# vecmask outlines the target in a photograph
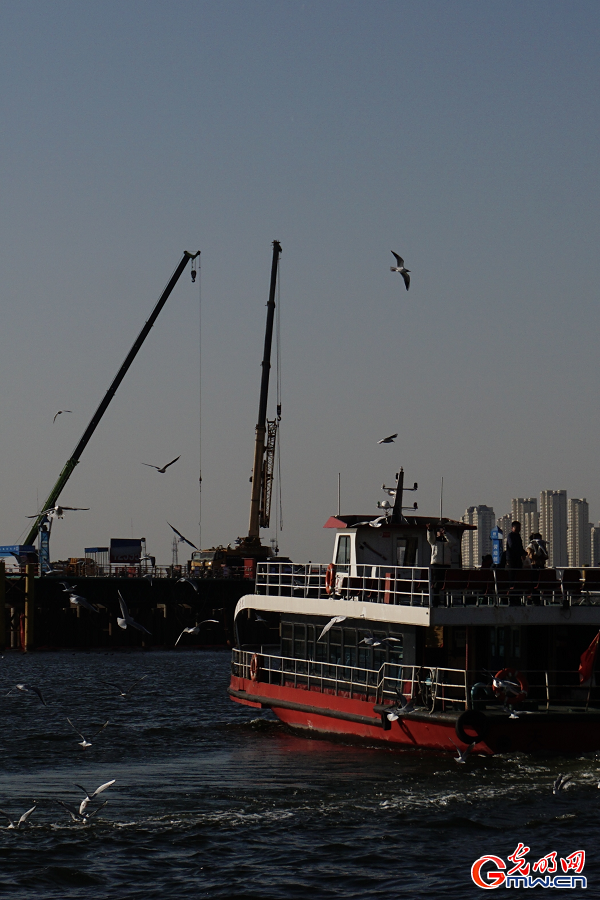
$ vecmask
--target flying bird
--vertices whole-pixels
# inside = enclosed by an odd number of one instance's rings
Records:
[[[176,462],[181,457],[179,456],[173,460],[165,465],[166,466],[161,467],[151,464],[142,463],[143,465],[155,468],[159,473],[164,474],[168,468]]]
[[[382,444],[393,443],[398,436],[398,432],[382,439],[377,442],[378,444]]]
[[[77,729],[70,720],[67,716],[67,720],[73,729],[82,739],[78,744],[84,749],[86,749],[92,746],[92,742],[87,740]],[[92,735],[93,739],[103,731],[108,725],[109,721],[107,720],[101,727],[99,730]]]
[[[167,521],[167,523],[169,526],[179,538],[179,542],[185,542],[194,549],[199,550],[196,546],[186,538],[176,529]]]
[[[404,265],[404,260],[398,254],[393,251],[391,251],[393,255],[397,261],[397,267],[390,267],[390,271],[398,273],[402,275],[407,291],[410,285],[410,276],[409,274],[410,270],[406,269]]]
[[[198,593],[198,588],[197,584],[196,584],[188,578],[186,577],[182,577],[178,579],[177,583],[183,582],[185,583],[186,582],[192,586],[196,593]]]
[[[364,644],[368,646],[378,647],[386,643],[400,642],[402,640],[396,637],[390,636],[382,638],[376,638],[370,630],[367,634],[358,644]]]
[[[79,808],[79,815],[83,816],[88,805],[94,798],[115,783],[116,779],[114,779],[99,786],[93,793],[89,794],[85,788],[75,783],[75,787],[77,787],[85,793],[85,797],[81,802]]]
[[[74,606],[78,606],[83,607],[91,611],[98,613],[100,611],[85,598],[70,591],[69,595],[69,599],[70,603]]]
[[[210,623],[214,623],[219,624],[219,620],[213,619],[205,620],[197,625],[192,627],[187,627],[183,629],[176,642],[174,646],[177,646],[184,634],[189,634],[198,635],[200,631],[200,626],[204,624]]]
[[[466,760],[469,755],[473,750],[477,742],[473,742],[463,751],[461,751],[457,744],[450,737],[450,739],[456,748],[458,753],[458,755],[454,758],[457,763],[461,764],[465,764]]]
[[[138,623],[131,617],[126,604],[121,594],[120,590],[118,590],[119,601],[122,614],[122,617],[117,617],[117,622],[120,628],[125,630],[129,626],[149,635],[152,634],[145,627]]]
[[[72,413],[72,411],[70,410],[60,410],[54,415],[53,422],[55,422],[57,417],[61,414],[66,413]]]
[[[387,713],[387,717],[389,721],[396,721],[402,715],[408,714],[414,711],[414,704],[412,699],[408,700],[402,695],[400,694],[397,702],[391,707]]]
[[[565,775],[559,774],[554,783],[552,791],[555,795],[567,787],[570,782],[572,777],[569,775]]]
[[[73,807],[58,798],[56,802],[62,806],[70,814],[72,821],[84,823],[95,815],[106,805],[107,801],[99,805],[96,809],[89,813],[86,812],[80,813],[77,808]]]
[[[342,622],[346,620],[347,616],[335,616],[325,625],[317,641],[317,642],[321,641],[324,636],[333,626]]]
[[[9,692],[6,696],[10,696],[12,693],[12,691],[16,689],[22,692],[32,692],[36,694],[44,706],[48,706],[47,705],[41,692],[37,687],[27,684],[21,683],[14,686]]]
[[[119,692],[119,696],[123,698],[127,697],[128,693],[129,695],[139,683],[148,677],[148,675],[144,675],[133,683],[125,691],[118,685],[114,683],[106,681],[100,679],[100,682],[106,685],[110,686],[114,688]]]
[[[21,816],[15,823],[4,811],[0,810],[0,814],[6,817],[9,823],[6,829],[19,829],[22,824],[26,824],[29,817],[34,811],[37,807],[37,804],[30,809],[21,815]]]
[[[44,515],[48,515],[51,518],[57,518],[61,519],[64,518],[64,511],[86,511],[90,508],[79,508],[57,505],[57,506],[50,508],[31,516],[27,516],[27,518],[37,518]]]

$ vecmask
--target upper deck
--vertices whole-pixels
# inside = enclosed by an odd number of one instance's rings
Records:
[[[440,571],[418,566],[297,564],[268,562],[257,566],[255,595],[241,598],[239,608],[251,607],[267,611],[305,613],[312,615],[338,615],[375,621],[420,625],[581,624],[600,624],[600,568],[529,570],[491,569],[448,569]]]

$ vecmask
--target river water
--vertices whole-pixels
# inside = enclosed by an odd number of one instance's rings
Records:
[[[229,656],[228,652],[185,652],[5,654],[0,663],[2,693],[23,682],[40,688],[48,704],[45,708],[34,694],[16,691],[1,699],[0,808],[14,818],[38,801],[28,828],[0,830],[0,892],[18,898],[140,898],[255,898],[259,900],[298,898],[397,898],[477,897],[484,893],[471,882],[470,867],[477,857],[490,853],[506,859],[520,841],[529,846],[531,863],[556,849],[560,858],[583,848],[588,890],[572,889],[568,896],[600,896],[600,759],[591,754],[575,758],[508,756],[469,758],[466,765],[457,765],[451,756],[350,745],[293,736],[270,713],[240,706],[227,699]],[[73,822],[56,798],[76,806],[83,797],[75,782],[90,792],[113,777],[117,782],[100,796],[109,803],[86,824]],[[83,750],[66,717],[87,737],[108,720],[110,724]],[[102,680],[128,685],[143,675],[148,676],[124,699]],[[573,785],[554,797],[551,785],[559,772],[572,775]],[[517,887],[512,894],[530,896],[532,891]]]

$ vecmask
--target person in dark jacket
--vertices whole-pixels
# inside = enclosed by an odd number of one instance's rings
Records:
[[[521,523],[517,521],[512,522],[511,531],[507,538],[507,546],[506,551],[507,559],[506,563],[508,568],[519,569],[523,568],[523,560],[526,555],[522,540],[520,535],[521,527]]]

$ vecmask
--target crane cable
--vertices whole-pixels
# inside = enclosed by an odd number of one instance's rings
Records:
[[[198,287],[198,464],[199,468],[198,529],[198,546],[201,550],[202,544],[202,302],[201,279],[201,258],[199,254],[197,268],[196,267],[196,259],[192,260],[191,275],[193,284],[197,281]]]
[[[281,458],[280,427],[282,405],[281,394],[281,285],[281,261],[279,264],[279,275],[277,285],[276,328],[276,388],[277,416],[276,455],[277,476],[276,485],[276,533],[283,530],[282,495]]]

